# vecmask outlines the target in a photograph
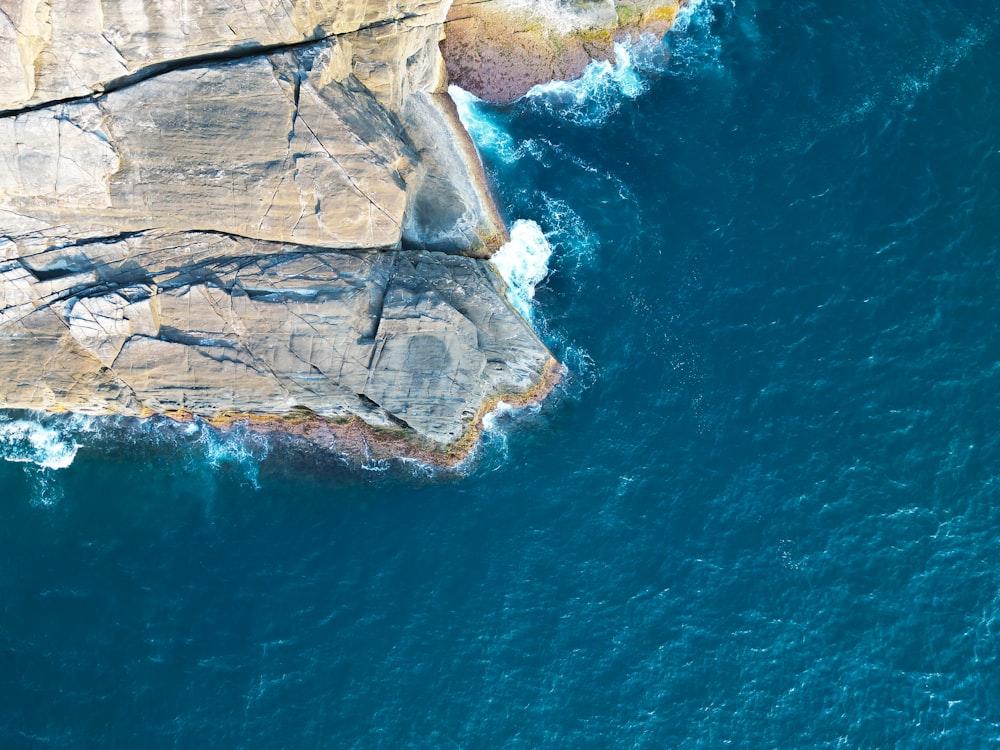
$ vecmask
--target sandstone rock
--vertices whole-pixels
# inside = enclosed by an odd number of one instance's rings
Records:
[[[68,410],[91,414],[283,417],[308,413],[322,420],[359,420],[434,452],[467,446],[484,408],[505,393],[515,400],[542,389],[553,362],[547,349],[503,298],[502,283],[482,259],[507,239],[473,147],[445,93],[445,72],[438,46],[448,1],[400,0],[385,4],[338,0],[162,0],[0,0],[0,408]]]
[[[448,14],[442,48],[450,81],[480,98],[495,102],[508,103],[524,95],[532,86],[554,80],[577,79],[591,60],[614,60],[614,41],[645,33],[661,36],[669,30],[679,8],[688,0],[618,0],[603,2],[588,0],[455,0]]]
[[[443,182],[451,187],[452,198],[464,202],[466,221],[451,234],[436,223],[429,230],[445,249],[455,250],[497,240],[499,221],[470,169],[442,172],[457,163],[464,164],[456,139],[437,139],[438,159],[422,159],[414,149],[412,137],[428,142],[446,118],[435,108],[406,107],[410,132],[351,73],[341,82],[331,78],[338,45],[327,40],[289,52],[218,64],[198,65],[166,73],[98,98],[58,104],[0,119],[0,142],[11,146],[0,151],[0,208],[37,221],[27,233],[46,244],[146,230],[210,229],[260,239],[295,242],[336,249],[393,247],[400,242],[407,205],[420,200],[419,185]],[[411,218],[407,225],[414,240],[422,241],[422,226]]]
[[[61,276],[40,288],[16,260],[0,266],[0,344],[4,351],[0,397],[7,408],[69,409],[86,413],[141,414],[182,410],[209,418],[223,412],[282,415],[303,408],[329,419],[362,416],[369,424],[406,432],[411,439],[430,446],[448,446],[464,435],[487,400],[498,393],[522,393],[536,384],[551,356],[502,298],[499,279],[478,259],[419,251],[337,252],[193,233],[178,235],[143,235],[80,246],[78,261],[96,272]]]
[[[400,35],[408,29],[423,29],[433,37],[448,5],[440,0],[397,0],[380,4],[353,0],[157,0],[3,0],[0,11],[0,109],[17,109],[34,104],[91,93],[124,83],[131,77],[182,61],[280,47],[378,28],[383,35]],[[398,64],[397,58],[382,55],[371,59],[358,58],[356,65],[383,67],[390,76],[405,74],[407,66]]]

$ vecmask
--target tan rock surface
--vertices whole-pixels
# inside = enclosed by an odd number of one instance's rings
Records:
[[[126,1],[0,0],[0,324],[0,407],[129,414],[184,413],[211,419],[228,414],[271,416],[312,414],[324,419],[357,419],[433,451],[468,444],[484,408],[500,396],[540,392],[551,371],[551,355],[504,299],[501,282],[481,259],[507,239],[475,152],[443,91],[445,70],[437,47],[447,1],[399,0],[389,3],[289,0]]]
[[[686,0],[529,0],[455,0],[448,14],[442,48],[450,81],[480,98],[495,102],[508,103],[524,95],[532,86],[554,80],[577,79],[591,60],[614,60],[614,41],[645,33],[661,36],[669,30],[679,8]]]
[[[0,344],[3,354],[0,400],[8,408],[68,409],[91,414],[186,411],[209,418],[223,412],[282,415],[302,407],[329,419],[359,416],[375,426],[407,429],[413,441],[446,446],[462,437],[491,395],[524,392],[536,384],[551,356],[502,298],[499,279],[479,260],[423,251],[329,252],[215,235],[184,233],[180,235],[139,235],[116,241],[91,243],[75,247],[73,262],[88,271],[58,275],[42,283],[17,260],[0,265]]]
[[[17,109],[34,104],[100,91],[138,73],[155,71],[158,66],[205,57],[277,47],[380,28],[382,34],[397,35],[414,28],[435,31],[449,5],[441,0],[395,0],[384,2],[349,0],[94,0],[1,0],[0,11],[0,83],[0,109]],[[356,65],[385,68],[392,75],[406,74],[406,67],[397,65],[395,58],[382,56],[356,59]]]

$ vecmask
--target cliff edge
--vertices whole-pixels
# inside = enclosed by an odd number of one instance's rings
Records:
[[[237,420],[324,440],[341,451],[415,456],[443,464],[460,459],[475,440],[484,412],[502,398],[520,403],[544,396],[559,368],[537,336],[506,302],[502,283],[484,260],[508,238],[490,197],[481,165],[446,93],[447,74],[439,46],[451,1],[403,0],[377,4],[343,0],[161,0],[5,0],[0,12],[0,408],[206,419],[222,425]]]
[[[454,0],[448,13],[442,49],[450,81],[482,99],[499,103],[509,103],[522,96],[533,86],[555,80],[577,79],[592,60],[614,60],[614,44],[644,34],[662,37],[672,26],[679,10],[689,0]]]

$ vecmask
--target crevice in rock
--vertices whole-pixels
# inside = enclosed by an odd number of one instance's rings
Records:
[[[367,248],[354,246],[342,247],[335,247],[319,245],[309,245],[286,241],[266,239],[244,235],[230,231],[210,228],[192,228],[184,233],[201,234],[232,238],[249,242],[267,244],[286,249],[276,249],[274,255],[283,255],[300,254],[305,255],[344,254],[357,255],[372,252],[387,252],[397,249],[393,246],[379,246]],[[288,247],[296,247],[298,250],[289,250]],[[268,257],[267,255],[255,256],[256,257]],[[152,230],[142,230],[148,232]]]
[[[334,33],[323,33],[318,26],[313,35],[299,41],[264,44],[251,40],[223,50],[176,58],[146,65],[131,73],[97,84],[90,93],[48,100],[13,109],[0,109],[0,119],[17,116],[21,114],[59,105],[95,101],[109,94],[167,73],[214,63],[222,64],[275,53],[300,49],[325,41],[371,29],[375,29],[418,18],[425,14],[405,13],[398,16],[378,21],[348,32]]]
[[[49,246],[42,254],[49,252],[62,250],[96,244],[112,244],[134,238],[150,232],[150,228],[141,230],[124,231],[113,235],[104,235],[92,237],[84,237],[60,244]]]
[[[209,337],[200,337],[191,332],[182,330],[175,327],[164,325],[160,325],[157,338],[161,341],[195,347],[210,347],[234,349],[234,344],[231,340]]]
[[[368,330],[363,334],[362,339],[373,340],[376,338],[381,322],[383,316],[386,297],[395,277],[396,269],[396,265],[398,261],[398,257],[394,257],[384,285],[377,289],[371,292],[376,294],[370,298],[369,312],[370,318],[370,324]]]
[[[337,166],[354,189],[364,198],[369,202],[370,206],[375,208],[389,220],[394,226],[399,227],[399,222],[393,217],[391,213],[384,208],[371,197],[358,183],[352,174],[350,170],[346,169],[338,158],[324,145],[323,141],[311,126],[302,118],[303,124],[313,137],[316,143],[329,157],[333,163]]]
[[[19,264],[38,282],[43,282],[55,280],[76,274],[78,271],[66,268],[56,268],[43,270],[33,268],[24,261]]]
[[[391,412],[387,410],[368,396],[362,393],[356,393],[359,399],[366,407],[374,409],[385,415],[392,423],[404,429],[410,430],[414,429],[406,421]]]
[[[19,33],[21,33],[19,26],[15,23],[10,15],[0,6],[0,15],[7,19],[8,23]]]
[[[115,43],[108,37],[107,33],[103,32],[102,31],[101,36],[104,40],[115,52],[118,56],[124,68],[125,65],[125,58],[121,51]]]
[[[293,109],[291,123],[288,138],[289,146],[293,140],[295,126],[299,115],[301,85],[304,74],[300,63],[299,68],[295,71],[293,81]]]

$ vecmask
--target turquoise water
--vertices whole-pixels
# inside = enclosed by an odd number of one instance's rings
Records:
[[[594,70],[576,87],[550,87],[503,109],[461,100],[508,219],[524,221],[522,299],[542,335],[571,371],[560,391],[538,411],[500,417],[462,479],[380,464],[350,471],[332,459],[246,436],[223,439],[197,427],[30,420],[9,414],[0,428],[0,663],[0,746],[16,748],[162,747],[851,748],[987,747],[1000,743],[1000,330],[1000,115],[996,52],[1000,31],[997,3],[702,1],[666,40],[673,56],[637,44],[627,65]]]

